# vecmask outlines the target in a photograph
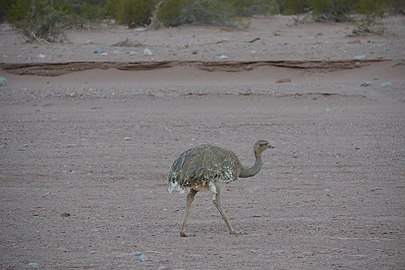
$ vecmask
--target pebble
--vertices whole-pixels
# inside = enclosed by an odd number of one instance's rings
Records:
[[[228,56],[223,54],[218,57],[220,61],[221,60],[225,60],[228,59]]]
[[[363,87],[367,87],[371,85],[372,83],[369,81],[365,81],[361,83],[360,86]]]
[[[96,48],[94,52],[96,54],[106,53],[105,52],[105,50],[101,48]]]
[[[152,56],[153,55],[151,50],[147,48],[145,48],[144,51],[144,55],[148,56]]]
[[[135,255],[133,256],[136,256],[140,262],[144,262],[148,259],[147,258],[142,252],[138,252],[133,254]]]
[[[42,59],[44,59],[46,56],[45,55],[40,53],[37,57],[37,58]]]
[[[358,54],[355,56],[355,60],[363,60],[367,57],[363,54]]]
[[[387,81],[380,83],[380,86],[383,87],[391,87],[392,86],[392,82],[388,81]]]
[[[36,262],[30,262],[29,264],[28,262],[28,267],[31,268],[38,268],[39,266],[40,265]]]
[[[3,77],[0,76],[0,86],[6,86],[7,84],[7,79]]]
[[[64,212],[59,216],[64,217],[70,217],[71,215],[71,214],[67,212]]]

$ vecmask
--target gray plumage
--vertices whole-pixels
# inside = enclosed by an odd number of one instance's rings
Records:
[[[214,195],[213,201],[223,218],[227,226],[229,232],[232,234],[236,233],[229,223],[220,203],[220,194],[223,186],[228,183],[235,181],[239,177],[250,177],[256,175],[260,170],[263,164],[261,158],[261,153],[268,148],[272,148],[267,141],[261,140],[254,144],[255,164],[251,167],[242,166],[237,156],[232,151],[216,146],[207,144],[198,146],[190,149],[182,153],[174,162],[171,168],[168,179],[169,185],[169,191],[177,190],[183,193],[186,189],[190,191],[187,197],[186,210],[180,235],[186,237],[185,229],[191,204],[197,192],[203,190],[210,190]]]

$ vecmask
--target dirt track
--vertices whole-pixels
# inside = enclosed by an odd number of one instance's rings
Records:
[[[184,66],[148,71],[89,70],[55,77],[20,76],[0,70],[0,75],[6,77],[10,83],[0,91],[0,183],[1,251],[0,269],[311,269],[402,269],[405,264],[405,184],[404,179],[405,151],[404,66],[401,58],[355,69],[321,72],[274,67],[258,67],[251,71],[229,72],[221,71],[211,72]],[[223,204],[235,228],[249,233],[242,236],[229,236],[209,193],[198,193],[191,212],[189,230],[195,237],[179,238],[179,230],[184,210],[185,196],[167,192],[165,177],[174,159],[187,148],[204,143],[212,143],[234,150],[244,164],[253,163],[252,145],[258,139],[267,139],[276,147],[263,155],[264,167],[254,178],[240,180],[230,185],[223,195]],[[291,78],[291,83],[275,83],[279,78]],[[147,257],[145,261],[140,260],[139,252]],[[368,81],[369,86],[359,86]]]

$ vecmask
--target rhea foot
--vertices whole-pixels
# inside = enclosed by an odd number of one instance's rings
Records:
[[[236,231],[234,230],[229,232],[231,236],[232,235],[247,235],[247,233],[242,231]]]
[[[193,237],[196,235],[192,234],[191,235],[184,233],[186,232],[181,231],[180,234],[181,237]]]

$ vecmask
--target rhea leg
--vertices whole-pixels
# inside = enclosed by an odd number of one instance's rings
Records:
[[[191,189],[187,196],[186,203],[186,207],[183,221],[180,233],[180,236],[185,237],[187,237],[185,231],[187,224],[189,214],[192,202],[193,202],[195,196],[198,191],[193,189]]]
[[[222,217],[227,227],[229,233],[232,234],[239,234],[238,232],[234,230],[232,226],[231,226],[225,213],[222,207],[220,200],[220,194],[221,193],[217,192],[215,194],[214,192],[214,197],[213,201],[215,205]]]

